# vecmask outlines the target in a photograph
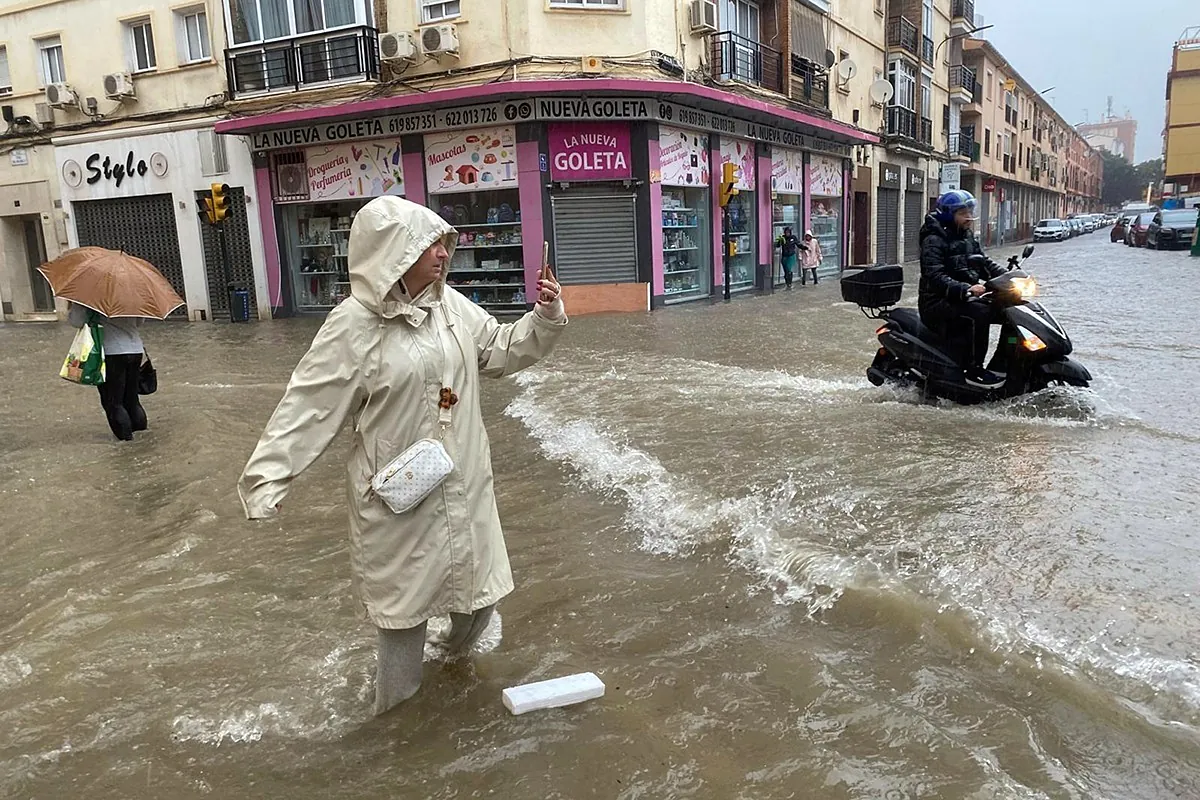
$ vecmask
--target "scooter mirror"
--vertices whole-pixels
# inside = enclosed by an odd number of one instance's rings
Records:
[[[1034,245],[1027,245],[1024,249],[1022,259],[1028,259],[1034,252]]]

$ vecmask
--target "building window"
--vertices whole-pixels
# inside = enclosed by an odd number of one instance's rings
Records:
[[[206,11],[202,8],[181,10],[176,12],[176,21],[181,63],[192,63],[210,60],[211,54],[210,41]]]
[[[993,73],[989,70],[987,73],[987,78],[985,83],[986,89],[986,99],[990,101],[993,97],[992,89],[994,77]]]
[[[420,12],[420,20],[422,24],[441,21],[455,18],[460,15],[460,0],[443,1],[439,0],[419,0]]]
[[[12,88],[6,47],[0,45],[0,96],[7,95],[12,93]]]
[[[892,84],[894,89],[893,106],[899,106],[912,111],[916,111],[916,73],[914,68],[905,61],[895,60],[889,63],[889,80]]]
[[[550,0],[550,8],[584,8],[610,10],[624,10],[624,0]]]
[[[39,74],[43,85],[65,82],[65,71],[63,50],[59,37],[54,37],[36,41],[39,53]]]
[[[371,4],[352,0],[290,0],[238,0],[225,0],[229,40],[236,46],[284,38],[295,35],[357,25],[371,25]],[[454,7],[452,16],[457,16],[460,2],[431,2],[419,0],[423,14],[426,8]]]
[[[154,70],[156,66],[156,61],[151,23],[146,19],[126,24],[129,40],[129,61],[132,72],[142,72]]]
[[[921,116],[925,119],[932,119],[932,77],[923,74],[921,88]]]
[[[985,155],[990,155],[990,149],[991,133],[990,129],[985,129],[984,144],[984,151]]]

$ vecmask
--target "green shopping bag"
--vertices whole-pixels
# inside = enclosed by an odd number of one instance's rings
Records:
[[[99,385],[104,383],[106,375],[103,345],[103,326],[94,321],[94,314],[89,313],[87,322],[76,334],[60,372],[60,377],[72,382],[87,385]]]

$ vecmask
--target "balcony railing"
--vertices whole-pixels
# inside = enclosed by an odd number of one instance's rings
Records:
[[[732,32],[724,31],[710,35],[714,76],[724,80],[734,80],[761,87],[770,91],[782,93],[783,89],[783,64],[780,52]]]
[[[905,17],[893,17],[888,23],[887,32],[887,47],[899,47],[908,51],[915,57],[918,55],[918,27]]]
[[[961,18],[966,20],[970,25],[974,26],[974,0],[952,0],[952,18],[955,19]]]
[[[887,135],[903,137],[916,140],[918,136],[918,118],[915,111],[899,106],[890,106],[886,109],[885,118],[885,130]]]
[[[261,44],[227,49],[225,54],[229,95],[235,98],[243,95],[288,89],[292,90],[355,80],[379,80],[378,30],[364,26],[310,34]]]
[[[978,150],[978,145],[971,136],[960,132],[951,134],[949,138],[948,153],[952,156],[959,156],[975,160],[975,154]]]
[[[971,94],[974,99],[978,83],[975,71],[964,65],[955,65],[950,68],[949,78],[951,90],[960,88]]]
[[[790,90],[792,99],[799,101],[808,105],[829,110],[829,84],[827,72],[818,72],[810,61],[791,55],[791,83]]]
[[[933,121],[929,118],[922,117],[920,121],[920,141],[927,146],[932,146],[933,132]]]
[[[934,43],[932,39],[928,37],[922,37],[922,46],[923,60],[927,63],[932,64],[934,60],[935,50]]]

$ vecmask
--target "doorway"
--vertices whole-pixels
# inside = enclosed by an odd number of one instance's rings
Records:
[[[853,224],[852,265],[862,265],[871,263],[870,250],[870,197],[868,192],[855,192],[853,199]]]
[[[54,297],[49,284],[37,268],[47,261],[46,252],[40,217],[30,216],[21,218],[22,231],[24,242],[34,311],[49,313],[55,310]]]

